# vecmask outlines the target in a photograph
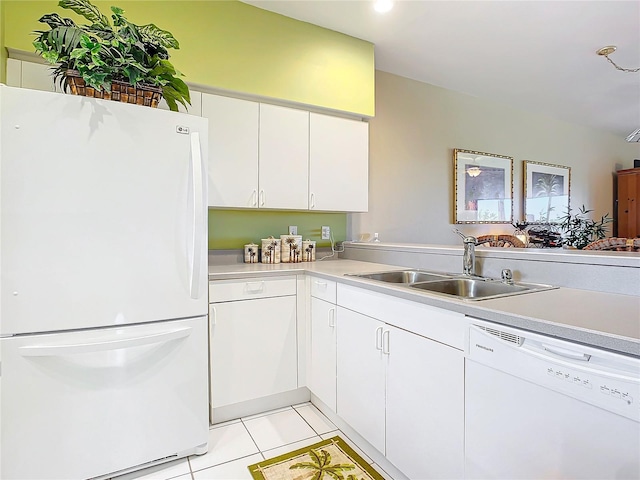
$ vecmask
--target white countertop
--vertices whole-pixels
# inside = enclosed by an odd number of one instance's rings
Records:
[[[209,266],[209,280],[216,280],[246,278],[257,275],[275,275],[308,273],[333,280],[437,307],[443,308],[475,317],[564,339],[640,357],[640,297],[565,288],[479,301],[467,301],[424,291],[419,291],[396,284],[388,284],[344,275],[349,274],[405,269],[401,267],[349,260],[329,260],[331,261],[290,264],[238,264]]]

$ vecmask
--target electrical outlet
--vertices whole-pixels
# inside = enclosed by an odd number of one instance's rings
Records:
[[[321,229],[321,238],[324,240],[329,240],[330,238],[330,226],[322,226]]]
[[[293,225],[291,225],[288,227],[288,231],[289,235],[297,235],[297,226]]]

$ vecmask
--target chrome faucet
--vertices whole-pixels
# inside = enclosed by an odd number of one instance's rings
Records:
[[[475,276],[475,246],[479,243],[475,237],[465,235],[457,229],[453,229],[454,233],[458,234],[463,240],[464,251],[463,256],[463,275],[468,276]]]
[[[501,273],[501,278],[504,283],[509,284],[514,284],[512,271],[509,269],[503,269]]]

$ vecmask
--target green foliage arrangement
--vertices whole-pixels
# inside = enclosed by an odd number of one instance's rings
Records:
[[[583,205],[576,214],[571,214],[571,208],[568,208],[566,215],[560,218],[559,228],[563,233],[562,244],[572,246],[578,249],[582,249],[590,243],[596,240],[602,239],[606,237],[606,225],[614,220],[608,216],[608,213],[601,217],[600,221],[595,221],[588,217],[588,214],[594,210],[587,210]]]
[[[50,63],[56,65],[53,74],[54,80],[67,90],[64,78],[67,70],[77,70],[88,86],[110,92],[112,81],[122,81],[137,85],[149,85],[161,88],[164,97],[171,110],[177,111],[179,102],[184,106],[191,101],[188,86],[179,78],[180,74],[169,61],[168,49],[179,49],[179,44],[172,34],[151,24],[139,26],[127,21],[121,8],[111,6],[112,22],[87,0],[60,0],[58,6],[68,9],[85,18],[91,24],[78,26],[72,19],[62,18],[56,13],[44,15],[39,21],[48,25],[51,30],[34,32],[37,36],[33,44],[39,54]]]

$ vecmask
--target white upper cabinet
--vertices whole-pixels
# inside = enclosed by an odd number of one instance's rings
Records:
[[[8,58],[7,62],[6,81],[8,86],[19,87],[52,92],[61,91],[60,87],[55,85],[52,74],[53,68],[51,65],[24,61]]]
[[[209,118],[209,206],[227,208],[253,208],[350,212],[364,212],[368,210],[368,123],[290,108],[190,90],[191,106],[186,110],[181,104],[178,111]],[[9,58],[7,62],[7,85],[12,86],[51,91],[61,91],[53,84],[52,66]],[[169,109],[164,98],[158,106],[162,109]]]
[[[209,119],[209,206],[240,208],[258,208],[258,131],[259,103],[211,94],[202,94],[202,115]]]
[[[283,107],[265,104],[260,104],[259,135],[259,192],[258,196],[260,208],[286,209],[305,210],[309,208],[308,201],[308,188],[309,166],[308,156],[309,148],[309,112]]]
[[[359,121],[319,114],[311,113],[310,117],[309,186],[309,208],[313,210],[366,212],[368,208],[368,144],[369,138],[368,123]]]

